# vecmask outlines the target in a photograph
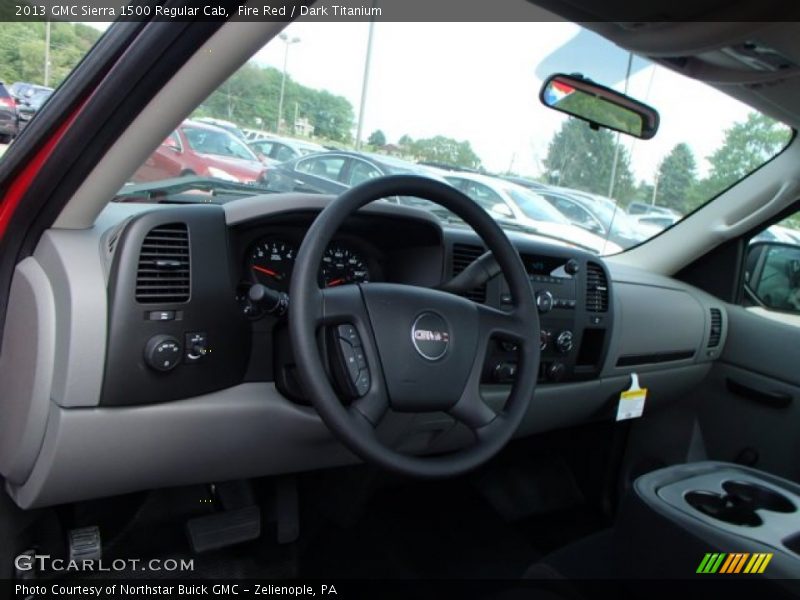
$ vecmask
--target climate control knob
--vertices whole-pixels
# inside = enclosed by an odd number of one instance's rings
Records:
[[[554,301],[553,295],[549,291],[545,290],[541,290],[536,292],[535,297],[537,308],[540,313],[546,313],[553,309]]]
[[[567,354],[573,349],[574,341],[573,333],[568,330],[562,330],[556,338],[555,343],[557,350],[563,354]]]
[[[564,377],[566,373],[566,368],[564,364],[559,362],[554,362],[546,368],[546,372],[547,376],[550,381],[556,382],[561,381]]]
[[[180,341],[170,335],[155,335],[148,341],[145,347],[144,356],[145,361],[148,366],[156,370],[164,372],[172,370],[182,361],[183,351]]]
[[[549,343],[551,335],[549,331],[542,329],[544,330],[540,330],[540,350],[543,351],[546,349]]]

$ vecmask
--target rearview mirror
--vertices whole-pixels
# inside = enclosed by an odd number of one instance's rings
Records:
[[[544,83],[540,92],[540,100],[546,106],[588,122],[595,129],[601,127],[633,136],[642,139],[650,139],[657,133],[659,122],[659,116],[656,110],[615,90],[596,84],[582,77],[558,74],[549,77]]]
[[[768,309],[796,313],[800,313],[800,245],[796,245],[777,242],[758,242],[749,244],[745,268],[745,290],[751,300]]]

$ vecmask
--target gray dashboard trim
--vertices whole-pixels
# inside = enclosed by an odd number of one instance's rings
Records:
[[[9,482],[20,483],[28,477],[40,450],[47,420],[55,352],[56,308],[50,283],[40,265],[29,256],[17,265],[9,297],[9,316],[4,332],[3,346],[5,350],[0,357],[0,440],[0,470]]]
[[[55,298],[55,354],[51,398],[61,406],[96,406],[99,402],[107,335],[107,291],[99,245],[101,232],[96,229],[84,230],[50,230],[45,232],[33,256],[47,275]]]
[[[64,409],[52,403],[43,448],[31,475],[24,484],[7,486],[14,500],[23,508],[38,507],[147,489],[287,473],[358,463],[358,459],[334,439],[313,409],[296,405],[282,397],[272,383],[248,383],[193,399],[136,407]],[[622,376],[600,381],[539,387],[517,437],[606,417],[620,391],[627,389],[630,378]],[[409,415],[391,415],[387,420],[395,420],[393,437],[406,451],[427,452],[452,450],[472,441],[469,431],[451,426],[449,417],[439,418],[433,414],[408,422]],[[704,379],[711,365],[696,365],[642,375],[642,383],[652,389],[647,411],[656,410]],[[501,405],[509,388],[496,386],[483,390],[488,402]]]

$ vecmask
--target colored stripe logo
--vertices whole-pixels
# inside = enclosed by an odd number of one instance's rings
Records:
[[[762,574],[773,557],[773,553],[706,553],[695,573],[702,574],[737,574],[741,573],[752,574]]]

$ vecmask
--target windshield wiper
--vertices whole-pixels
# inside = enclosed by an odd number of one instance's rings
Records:
[[[172,202],[183,203],[212,202],[221,195],[229,197],[244,197],[267,193],[276,193],[265,186],[254,183],[248,184],[223,180],[218,178],[190,175],[181,177],[136,184],[126,184],[117,194],[113,200],[120,202]],[[189,197],[180,195],[189,192],[204,192],[209,195],[205,197],[196,195]]]

